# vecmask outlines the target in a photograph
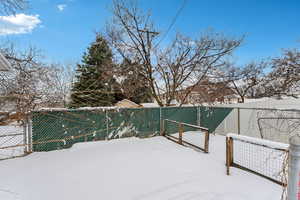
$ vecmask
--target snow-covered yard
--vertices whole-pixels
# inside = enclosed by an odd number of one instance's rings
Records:
[[[70,149],[40,153],[34,153],[26,157],[17,159],[0,162],[0,200],[93,200],[97,199],[110,200],[148,200],[152,199],[163,200],[258,200],[279,200],[282,190],[280,186],[260,177],[238,169],[232,168],[230,177],[225,174],[225,136],[210,136],[210,153],[206,154],[181,146],[162,137],[156,137],[145,139],[131,138],[76,144]],[[197,138],[194,133],[189,133],[195,144]]]

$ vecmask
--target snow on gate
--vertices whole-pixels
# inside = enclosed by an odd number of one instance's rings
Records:
[[[230,167],[235,167],[254,173],[272,181],[283,186],[283,187],[287,185],[287,165],[288,159],[289,145],[283,143],[275,142],[263,139],[239,135],[230,133],[231,134],[227,134],[226,143],[226,158],[227,174],[230,175],[229,171]]]

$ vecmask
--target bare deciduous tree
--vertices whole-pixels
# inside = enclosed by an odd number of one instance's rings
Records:
[[[45,84],[48,80],[47,73],[47,69],[43,67],[43,64],[39,62],[39,52],[34,48],[30,48],[23,52],[17,52],[13,45],[8,48],[1,50],[5,56],[10,62],[12,66],[11,71],[7,74],[7,78],[4,85],[7,86],[4,88],[6,95],[15,99],[15,108],[17,112],[25,113],[35,108],[37,101],[40,101],[42,97],[42,92],[41,91],[45,89]]]
[[[5,14],[15,14],[16,12],[16,11],[25,9],[27,5],[27,0],[1,0],[0,3],[0,13]]]
[[[286,50],[284,51],[282,56],[278,58],[276,58],[271,61],[272,66],[272,70],[265,79],[265,84],[263,85],[265,92],[268,96],[270,96],[279,95],[277,96],[283,95],[294,96],[294,92],[296,91],[299,86],[300,82],[300,53],[297,49],[293,49],[291,50]]]
[[[112,46],[123,59],[138,63],[138,71],[142,77],[146,80],[147,84],[150,88],[152,96],[160,106],[168,106],[180,90],[184,90],[188,86],[193,86],[200,82],[210,70],[225,65],[224,58],[232,53],[240,44],[243,39],[231,39],[216,33],[211,33],[205,34],[196,39],[192,39],[179,34],[176,37],[167,48],[163,48],[158,42],[159,34],[152,21],[150,13],[145,14],[139,9],[137,5],[132,2],[128,4],[121,0],[115,0],[113,10],[113,20],[107,27],[107,37]],[[183,103],[194,87],[190,87],[184,92],[184,96],[181,103]]]
[[[50,91],[48,96],[47,97],[47,102],[49,102],[48,106],[51,107],[66,107],[70,93],[72,84],[74,80],[75,74],[74,65],[72,64],[51,64],[48,68],[49,79],[48,80],[48,88],[52,91]]]
[[[267,62],[252,62],[242,67],[235,66],[232,64],[228,64],[231,65],[227,67],[218,73],[218,75],[223,81],[228,83],[228,85],[240,98],[241,103],[244,103],[245,97],[245,96],[256,97],[257,95],[256,93],[259,91],[261,86],[263,82],[265,69],[267,68],[268,64]]]
[[[64,106],[68,94],[70,89],[71,81],[73,76],[71,67],[70,69],[64,66],[55,64],[49,65],[42,62],[39,51],[35,48],[30,48],[22,52],[16,51],[14,46],[10,45],[9,47],[1,49],[2,54],[10,61],[12,68],[9,72],[5,72],[2,77],[0,88],[2,104],[1,110],[19,113],[23,115],[28,112],[41,107],[51,107]]]

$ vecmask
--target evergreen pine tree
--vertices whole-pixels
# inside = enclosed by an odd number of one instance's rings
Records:
[[[82,63],[77,65],[76,76],[76,80],[72,87],[71,94],[71,101],[69,107],[73,108],[84,107],[111,106],[115,104],[118,100],[122,99],[121,93],[116,81],[113,77],[113,72],[114,64],[112,58],[112,52],[108,45],[106,40],[100,35],[97,35],[96,40],[88,47],[87,51],[83,56]]]

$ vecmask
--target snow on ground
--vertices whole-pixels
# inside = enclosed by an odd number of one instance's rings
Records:
[[[0,199],[13,200],[92,200],[96,199],[115,200],[119,199],[126,200],[226,200],[273,200],[280,199],[282,187],[260,177],[238,169],[232,168],[230,177],[225,174],[225,136],[210,136],[210,153],[206,154],[186,147],[181,146],[162,137],[161,136],[145,139],[129,138],[87,143],[76,144],[70,149],[48,152],[35,153],[23,158],[8,160],[0,162]],[[190,133],[194,143],[200,142],[202,138],[197,138],[194,133]]]
[[[142,106],[147,108],[150,107],[150,108],[153,107],[161,107],[156,103],[141,103]]]

